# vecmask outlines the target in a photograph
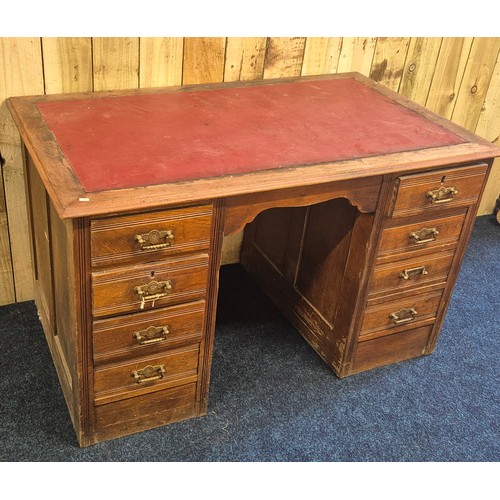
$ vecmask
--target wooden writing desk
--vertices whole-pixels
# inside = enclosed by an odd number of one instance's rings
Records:
[[[491,163],[500,149],[360,75],[348,74],[288,80],[66,95],[12,98],[7,102],[24,142],[37,307],[80,445],[85,445],[206,413],[223,236],[245,229],[240,262],[339,377],[429,353],[434,349]]]

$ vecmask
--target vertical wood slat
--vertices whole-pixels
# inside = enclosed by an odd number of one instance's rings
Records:
[[[305,38],[295,37],[291,38],[280,37],[268,39],[263,79],[289,77],[299,76],[301,72],[305,46]]]
[[[500,52],[499,52],[483,105],[481,109],[481,112],[475,132],[479,135],[490,141],[500,144]]]
[[[225,45],[225,38],[217,37],[208,38],[190,37],[184,39],[183,81],[183,85],[190,84],[215,83],[223,81],[224,69]]]
[[[0,166],[0,305],[12,303],[16,301],[12,263],[12,259],[9,234],[7,208],[4,189],[3,168]],[[6,114],[7,110],[3,99],[8,98],[6,81],[13,76],[8,72],[9,48],[8,41],[0,40],[0,124],[1,128],[0,143],[0,153],[7,156],[7,143],[8,139],[6,135],[8,132],[7,126],[3,126],[4,120],[6,124],[8,119]]]
[[[4,193],[3,176],[0,174],[0,306],[3,305],[12,303],[16,301],[14,283],[14,279],[12,265],[12,260],[8,227],[6,203]]]
[[[452,115],[453,111],[472,43],[473,38],[444,38],[442,43],[430,89],[426,103],[426,107],[444,117],[450,119]]]
[[[398,91],[402,76],[410,38],[396,37],[392,38],[380,37],[377,41],[375,52],[370,73],[370,78],[378,82],[395,91]]]
[[[442,38],[415,37],[411,39],[409,46],[400,88],[399,92],[422,105],[426,103],[442,41]]]
[[[499,53],[483,106],[482,105],[481,112],[475,132],[488,140],[500,145],[500,53]],[[493,164],[492,170],[483,195],[478,212],[479,215],[491,214],[495,208],[496,200],[500,195],[500,158],[497,158]]]
[[[340,73],[343,72],[358,72],[368,77],[370,72],[374,55],[377,38],[343,37],[342,44],[337,71]]]
[[[0,237],[2,241],[0,249],[0,304],[32,299],[33,289],[31,254],[28,228],[28,222],[22,150],[19,134],[8,111],[4,100],[10,96],[19,95],[40,94],[44,93],[41,45],[39,38],[2,38],[0,42],[0,69],[2,76],[0,83],[0,120],[1,128],[0,149],[6,161],[3,171],[3,183],[6,213],[0,213]]]
[[[94,91],[109,90],[131,89],[139,86],[139,38],[115,37],[98,37],[92,39],[93,51]]]
[[[181,85],[182,81],[183,47],[183,37],[162,38],[147,37],[140,39],[140,52],[139,56],[140,64],[139,87],[151,87],[174,86]]]
[[[224,72],[224,81],[240,81],[257,79],[261,79],[263,75],[265,54],[266,52],[266,37],[257,38],[251,37],[243,38],[228,38],[226,49],[226,58]]]
[[[334,37],[325,38],[321,37],[308,37],[306,40],[301,75],[307,75],[330,74],[337,72],[342,44],[342,38]]]
[[[484,101],[493,72],[500,48],[500,38],[475,38],[473,42],[456,102],[452,116],[452,121],[472,131],[476,128]]]
[[[42,38],[42,46],[44,78],[45,93],[50,94],[72,92],[83,92],[92,90],[92,44],[90,38]]]

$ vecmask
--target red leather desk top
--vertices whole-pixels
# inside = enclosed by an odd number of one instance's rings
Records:
[[[293,166],[313,164],[463,143],[465,140],[351,78],[303,81],[275,84],[96,98],[39,102],[37,106],[45,122],[52,131],[85,191],[90,192],[245,173]]]

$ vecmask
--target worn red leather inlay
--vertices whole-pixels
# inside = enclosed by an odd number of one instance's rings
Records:
[[[431,122],[357,81],[345,79],[300,81],[277,84],[140,95],[40,102],[38,108],[44,120],[53,133],[84,189],[88,192],[238,174],[301,165],[305,165],[462,143],[464,139]]]

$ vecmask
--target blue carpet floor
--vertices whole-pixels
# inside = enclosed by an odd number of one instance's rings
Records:
[[[0,308],[1,367],[0,456],[1,461],[176,461],[180,462],[273,461],[339,461],[496,462],[500,457],[499,410],[500,306],[500,228],[491,217],[482,217],[477,221],[436,350],[432,355],[377,369],[341,380],[336,377],[250,281],[241,282],[241,271],[233,266],[223,270],[208,415],[82,449],[78,447],[33,303],[14,304]]]

